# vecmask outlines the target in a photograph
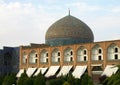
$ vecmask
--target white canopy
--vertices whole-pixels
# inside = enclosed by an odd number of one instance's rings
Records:
[[[31,77],[37,68],[28,68],[26,72],[26,74],[29,76],[27,77]]]
[[[72,74],[75,78],[81,78],[82,74],[83,75],[87,68],[86,64],[85,66],[76,66],[76,67]]]
[[[113,75],[111,74],[115,74],[119,68],[114,65],[107,65],[103,73],[102,72],[102,76],[105,75],[109,77]]]
[[[47,77],[55,75],[55,74],[58,70],[60,66],[50,66],[49,70],[48,71],[45,75],[45,77]]]
[[[34,75],[35,76],[37,76],[40,72],[40,70],[42,74],[44,74],[48,68],[49,67],[44,67],[46,68],[38,68],[38,69]]]
[[[18,77],[21,77],[21,74],[24,73],[24,69],[20,69],[16,76],[16,77],[20,78]]]
[[[71,66],[63,66],[59,73],[58,73],[57,77],[61,76],[62,75],[67,75],[71,69],[73,67]]]

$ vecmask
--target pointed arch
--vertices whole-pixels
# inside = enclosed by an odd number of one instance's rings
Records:
[[[78,48],[77,53],[77,60],[78,62],[83,61],[88,61],[88,50],[83,46],[82,46]]]
[[[48,51],[44,49],[43,49],[40,54],[40,63],[48,63]]]
[[[60,53],[59,49],[55,48],[52,52],[52,54],[51,59],[52,63],[56,63],[60,62],[60,58],[61,54],[60,56],[61,53]]]
[[[103,51],[102,46],[101,48],[98,44],[94,46],[91,51],[91,60],[95,61],[97,60],[101,61],[99,60],[103,60]]]
[[[109,45],[107,49],[107,59],[110,60],[119,60],[120,58],[120,48],[118,47],[119,46],[114,43],[113,43]]]
[[[64,51],[64,62],[72,62],[73,60],[73,49],[69,47],[67,47]]]
[[[36,64],[37,62],[37,52],[34,50],[32,50],[29,55],[29,63],[32,64]]]

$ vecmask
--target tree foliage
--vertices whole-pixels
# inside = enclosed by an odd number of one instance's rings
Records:
[[[106,78],[103,83],[103,85],[120,85],[120,65],[118,65],[119,70],[118,70],[116,74],[114,74],[110,77]]]
[[[11,85],[16,84],[16,74],[12,73],[6,76],[5,77],[2,83],[2,85]]]
[[[26,73],[26,72],[25,70],[23,74],[22,72],[20,79],[19,77],[18,82],[17,84],[20,85],[25,85],[25,82],[28,77]]]
[[[45,85],[46,81],[44,76],[43,76],[41,72],[35,77],[33,85]]]

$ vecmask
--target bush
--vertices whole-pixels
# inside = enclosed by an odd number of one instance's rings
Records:
[[[26,71],[24,71],[24,72],[18,80],[18,81],[17,85],[25,85],[25,81],[28,77],[26,73]]]
[[[4,78],[4,76],[0,76],[0,85],[2,85]]]
[[[46,81],[45,82],[45,77],[43,76],[41,72],[35,77],[33,85],[45,85]]]
[[[24,85],[33,85],[33,82],[35,80],[31,77],[32,78],[28,78],[24,81]]]
[[[70,85],[66,80],[63,85]]]
[[[12,73],[6,76],[5,77],[3,81],[2,85],[9,85],[16,84],[16,74]]]

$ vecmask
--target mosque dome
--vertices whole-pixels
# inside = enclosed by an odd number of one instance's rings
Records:
[[[89,43],[94,41],[94,36],[92,30],[83,22],[75,17],[74,17],[70,15],[66,16],[57,21],[50,26],[46,33],[45,40],[45,42],[47,45],[54,46],[68,45],[72,44],[85,43]]]

